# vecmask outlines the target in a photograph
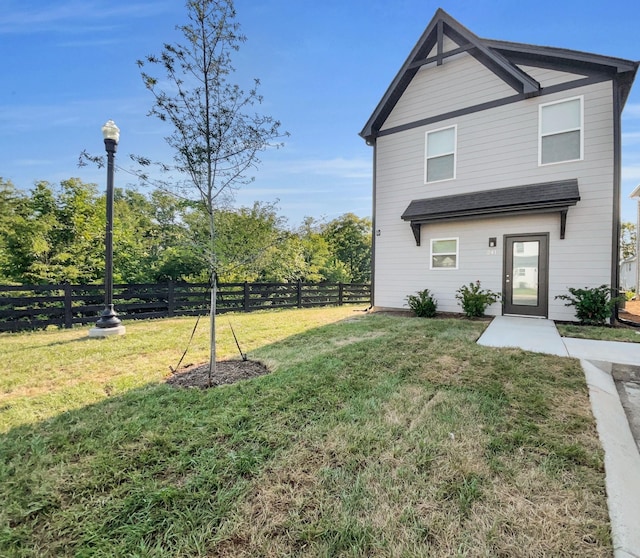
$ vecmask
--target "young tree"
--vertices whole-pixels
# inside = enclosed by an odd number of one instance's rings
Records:
[[[637,237],[637,233],[635,224],[631,222],[623,222],[621,226],[620,246],[621,254],[621,259],[625,260],[636,255]]]
[[[215,247],[216,232],[215,211],[226,195],[236,188],[251,181],[250,172],[259,163],[258,154],[281,136],[280,123],[272,118],[254,112],[254,106],[261,103],[262,98],[258,93],[259,80],[255,80],[252,88],[246,92],[230,80],[235,70],[232,64],[232,56],[246,39],[241,33],[232,0],[190,0],[186,3],[189,23],[178,27],[184,37],[183,44],[165,44],[159,56],[151,55],[138,62],[144,83],[155,99],[150,114],[171,125],[173,132],[165,139],[174,152],[174,168],[186,178],[184,191],[195,195],[208,215],[209,237],[205,252],[207,257],[211,280],[211,299],[210,380],[215,370],[215,314],[217,262]],[[155,68],[164,76],[158,79],[148,68]],[[149,163],[146,159],[138,158],[139,163]]]

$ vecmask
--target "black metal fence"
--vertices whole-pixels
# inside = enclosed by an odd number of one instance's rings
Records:
[[[41,329],[51,325],[70,328],[77,324],[95,323],[104,307],[104,285],[62,285],[0,286],[0,331],[15,331]],[[291,308],[352,304],[368,304],[370,300],[370,284],[314,283],[295,282],[291,283],[235,283],[219,284],[216,301],[217,312],[249,312],[262,309]],[[114,285],[113,300],[115,308],[121,318],[126,320],[156,318],[187,315],[201,315],[209,312],[210,292],[208,283],[185,283],[169,282],[162,284],[142,284]]]

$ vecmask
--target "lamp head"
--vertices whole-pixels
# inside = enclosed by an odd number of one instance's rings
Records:
[[[102,128],[103,138],[106,140],[113,140],[117,144],[119,140],[120,130],[116,125],[113,120],[108,120]]]

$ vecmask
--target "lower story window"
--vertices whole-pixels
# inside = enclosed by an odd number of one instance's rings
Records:
[[[447,238],[445,239],[431,239],[431,269],[458,269],[458,238]]]

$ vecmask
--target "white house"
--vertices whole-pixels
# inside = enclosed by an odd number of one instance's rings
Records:
[[[618,245],[621,160],[621,114],[637,70],[638,62],[569,50],[481,39],[442,10],[438,10],[359,135],[373,147],[373,305],[375,309],[406,309],[406,296],[426,288],[436,297],[440,311],[461,312],[454,293],[461,285],[480,280],[483,287],[503,294],[503,301],[489,307],[487,313],[538,316],[561,320],[574,320],[574,310],[555,298],[571,287],[618,285]]]
[[[637,280],[637,256],[633,256],[620,262],[620,288],[625,291],[630,291],[632,290],[636,292]]]

